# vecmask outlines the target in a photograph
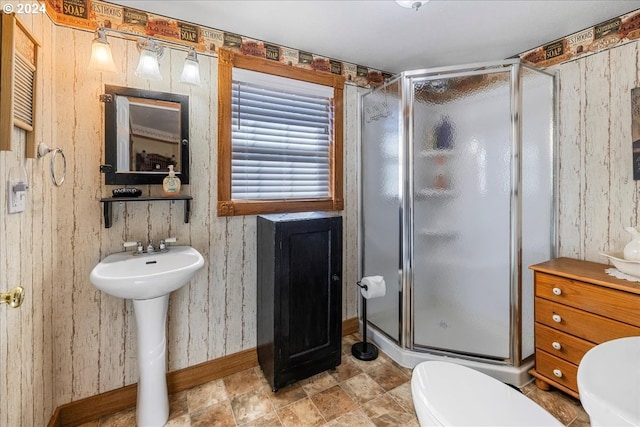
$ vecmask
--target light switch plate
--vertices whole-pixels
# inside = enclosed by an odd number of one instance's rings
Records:
[[[14,192],[13,188],[17,183],[9,180],[7,193],[8,201],[8,213],[17,213],[25,211],[26,199],[27,191],[22,191]]]

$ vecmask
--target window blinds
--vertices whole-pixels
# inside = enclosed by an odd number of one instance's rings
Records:
[[[330,145],[332,141],[333,116],[332,107],[333,88],[234,68],[232,90],[232,199],[314,199],[330,197]]]

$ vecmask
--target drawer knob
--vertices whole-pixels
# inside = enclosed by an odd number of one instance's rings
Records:
[[[560,288],[554,287],[552,290],[553,294],[558,295],[558,296],[562,294],[562,290]]]
[[[558,342],[554,342],[553,341],[552,346],[555,350],[561,350],[562,348],[561,344]]]
[[[555,369],[554,368],[553,373],[556,377],[561,378],[563,377],[563,373],[559,369]]]
[[[561,316],[557,314],[553,314],[552,317],[553,321],[557,323],[560,323],[562,320]]]

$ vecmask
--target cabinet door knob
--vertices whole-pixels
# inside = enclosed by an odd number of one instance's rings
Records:
[[[561,378],[563,377],[563,374],[561,370],[559,369],[555,369],[554,368],[553,373],[556,377]]]
[[[552,317],[553,321],[557,323],[560,323],[562,320],[561,316],[557,314],[553,314]]]
[[[561,350],[562,348],[561,344],[558,342],[554,342],[553,341],[552,346],[555,350]]]
[[[562,290],[560,288],[554,287],[552,290],[553,294],[558,295],[558,296],[562,294]]]

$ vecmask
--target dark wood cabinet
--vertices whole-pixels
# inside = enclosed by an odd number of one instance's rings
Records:
[[[342,217],[323,213],[302,213],[298,214],[264,215],[257,218],[257,346],[259,364],[274,391],[296,381],[335,367],[341,363],[342,249]]]

